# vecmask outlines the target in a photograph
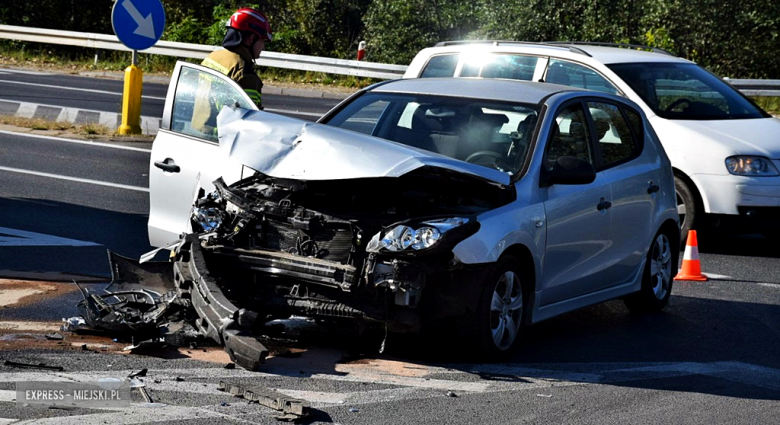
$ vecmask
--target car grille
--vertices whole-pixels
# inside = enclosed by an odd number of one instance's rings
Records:
[[[348,225],[342,224],[326,224],[314,230],[308,230],[296,228],[290,223],[273,220],[268,220],[260,230],[258,246],[272,250],[276,250],[299,255],[313,257],[346,264],[352,249],[353,234]]]

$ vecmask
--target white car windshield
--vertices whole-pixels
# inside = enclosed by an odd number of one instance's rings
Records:
[[[354,100],[323,123],[378,137],[472,163],[501,170],[510,174],[517,174],[525,160],[538,114],[538,105],[496,102],[488,100],[470,99],[427,95],[369,92]]]
[[[716,120],[762,118],[767,117],[766,113],[735,89],[716,76],[694,64],[684,63],[621,63],[608,66],[623,79],[644,101],[658,116],[668,119],[691,120]]]

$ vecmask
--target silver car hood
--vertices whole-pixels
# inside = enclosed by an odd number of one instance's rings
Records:
[[[489,182],[505,186],[510,184],[510,175],[506,173],[360,133],[261,111],[224,107],[217,118],[220,150],[231,159],[271,177],[304,180],[332,180],[379,177],[398,177],[422,167],[430,167],[467,174]]]

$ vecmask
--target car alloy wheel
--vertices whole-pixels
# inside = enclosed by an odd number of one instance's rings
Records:
[[[523,296],[521,283],[519,277],[511,270],[506,270],[499,278],[494,287],[490,307],[490,324],[494,345],[500,350],[508,350],[513,344],[517,337],[522,320],[523,306]]]
[[[640,291],[623,299],[629,310],[637,312],[655,312],[663,310],[668,304],[672,289],[674,276],[673,272],[677,269],[679,254],[679,245],[675,235],[670,236],[670,230],[662,230],[653,239],[649,248]]]
[[[656,299],[663,300],[667,295],[670,289],[672,280],[672,259],[673,255],[670,242],[668,238],[665,234],[661,233],[656,237],[652,247],[650,258],[650,286]]]

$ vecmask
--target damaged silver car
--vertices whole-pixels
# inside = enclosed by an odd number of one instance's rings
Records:
[[[173,75],[162,123],[151,154],[149,235],[152,245],[173,250],[174,283],[181,298],[190,300],[198,315],[197,328],[221,343],[246,367],[253,367],[263,354],[252,334],[265,321],[295,315],[403,332],[417,332],[429,325],[458,318],[459,334],[493,358],[512,352],[522,327],[591,304],[622,297],[631,310],[658,311],[667,306],[679,253],[679,227],[671,165],[640,108],[621,97],[550,84],[482,79],[426,79],[383,82],[360,91],[314,123],[256,110],[241,89],[226,77],[197,65],[179,63]]]

